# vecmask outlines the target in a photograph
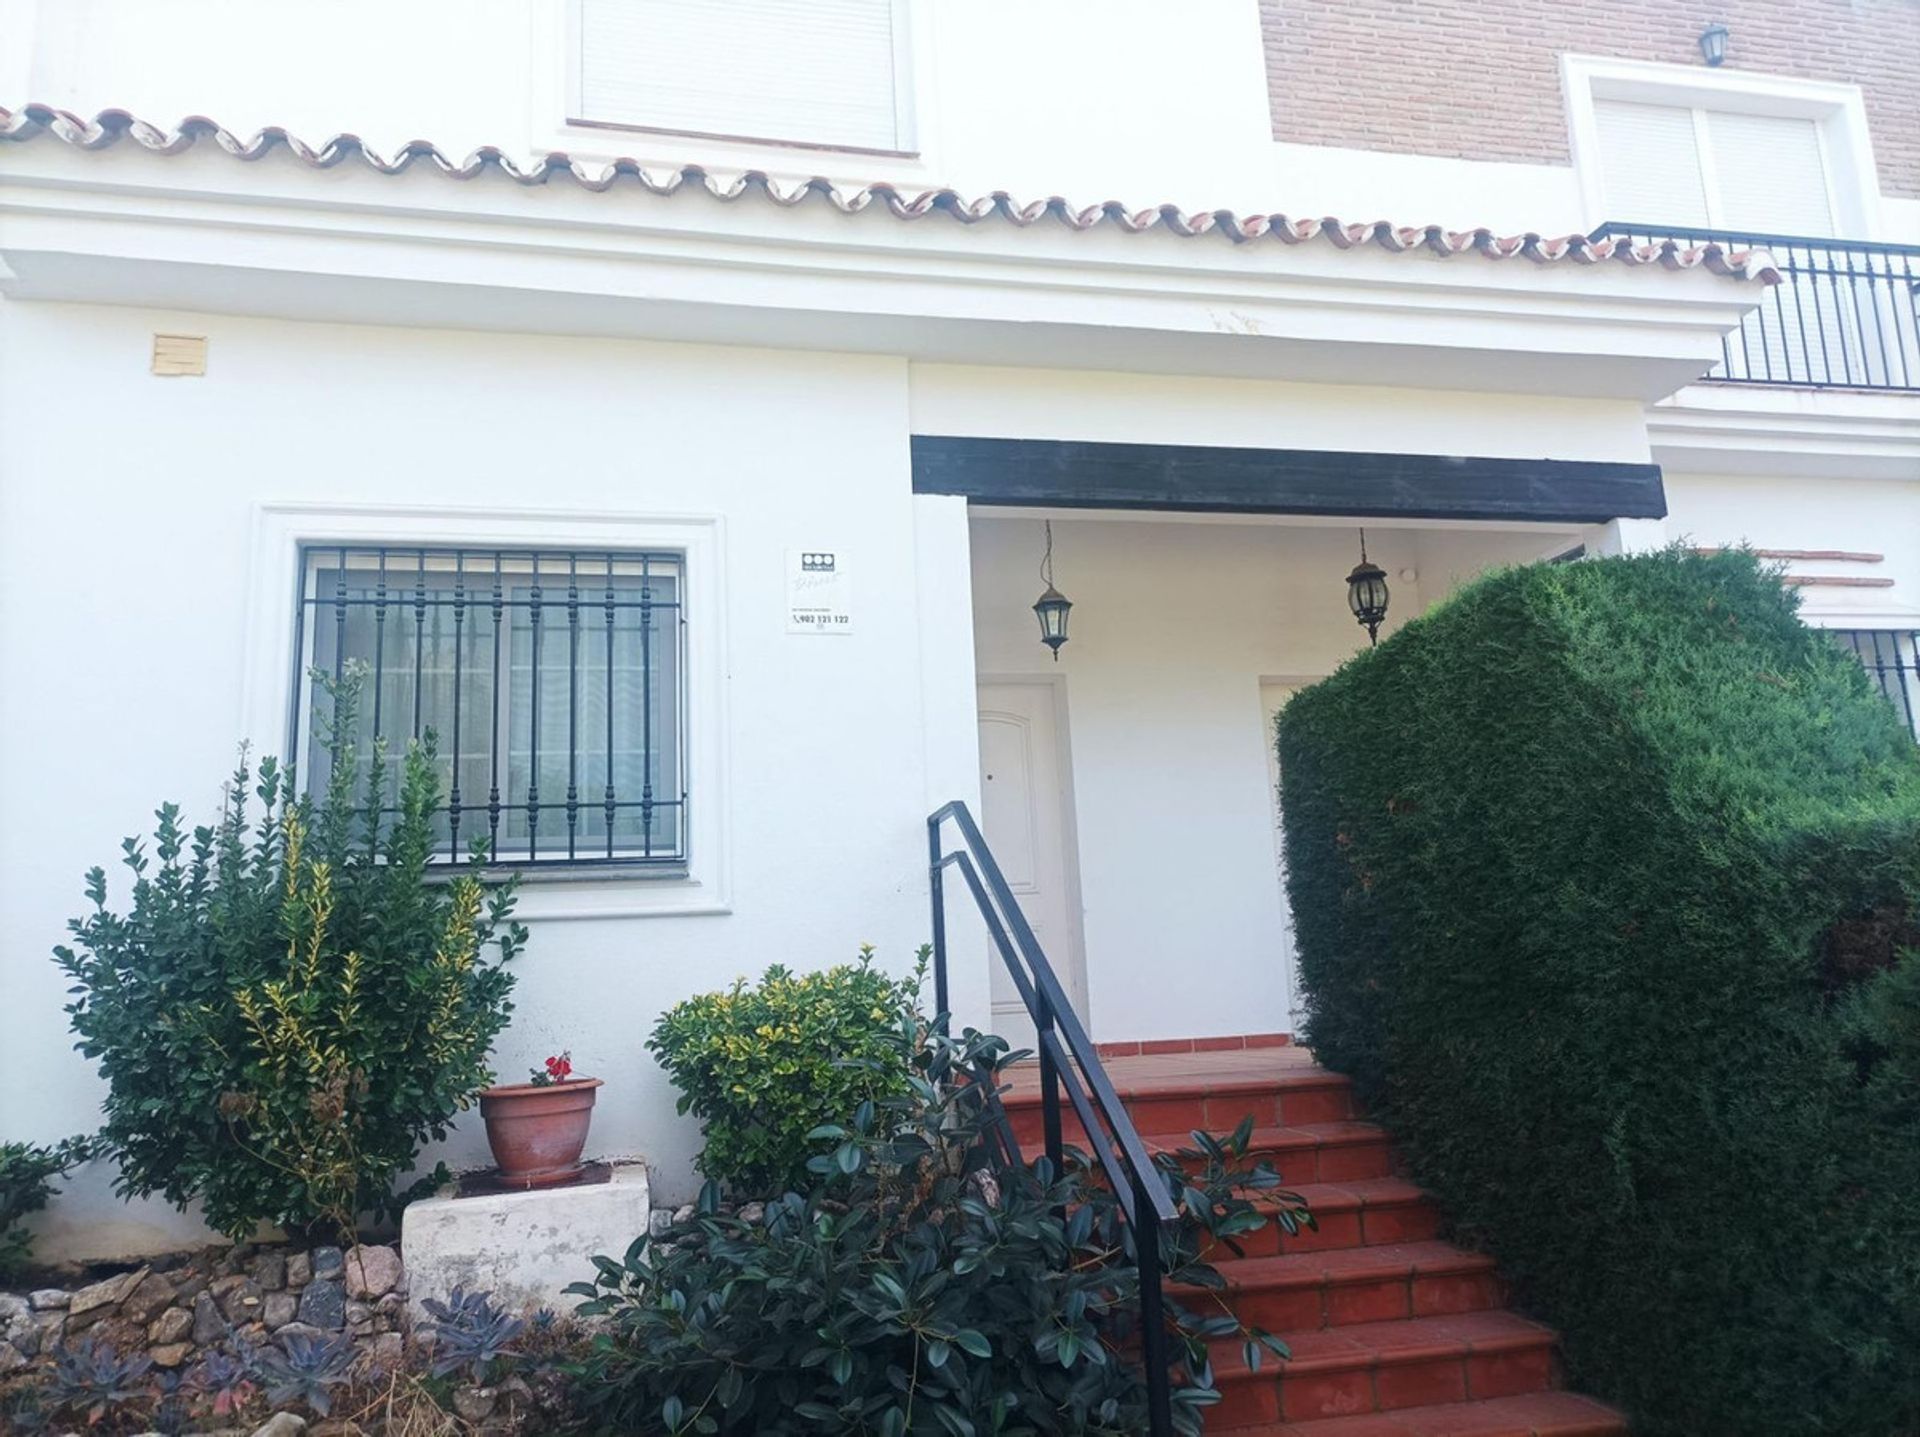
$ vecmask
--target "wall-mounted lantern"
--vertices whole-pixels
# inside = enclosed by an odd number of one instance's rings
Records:
[[[1043,642],[1051,649],[1056,663],[1060,647],[1067,641],[1068,616],[1073,604],[1054,587],[1052,567],[1052,544],[1051,525],[1049,520],[1046,524],[1045,552],[1041,572],[1046,589],[1032,607],[1039,621]]]
[[[1385,571],[1368,560],[1365,547],[1364,530],[1360,530],[1361,560],[1347,578],[1348,604],[1358,623],[1367,629],[1370,643],[1377,643],[1377,633],[1388,612],[1389,594]]]
[[[1718,67],[1725,61],[1730,33],[1726,25],[1716,21],[1708,26],[1698,37],[1698,44],[1704,60],[1709,67]]]

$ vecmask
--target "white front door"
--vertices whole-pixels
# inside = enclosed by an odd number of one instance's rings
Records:
[[[1289,1013],[1290,1030],[1298,1042],[1306,1017],[1304,995],[1297,975],[1293,924],[1286,886],[1286,873],[1281,824],[1282,782],[1275,743],[1277,718],[1283,706],[1309,681],[1266,679],[1261,681],[1260,692],[1274,829],[1276,880],[1279,884],[1282,913],[1282,971]]]
[[[1051,679],[983,681],[977,690],[983,833],[1043,951],[1083,1023],[1088,1021],[1077,873],[1077,849],[1070,807],[1070,784],[1061,690]],[[997,953],[989,954],[994,1029],[1016,1048],[1031,1047],[1034,1034],[1014,982]]]

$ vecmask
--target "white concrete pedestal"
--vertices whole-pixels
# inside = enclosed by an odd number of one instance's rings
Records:
[[[650,1208],[648,1176],[644,1163],[615,1164],[609,1182],[592,1185],[455,1198],[449,1192],[410,1204],[402,1214],[402,1251],[408,1279],[408,1299],[413,1319],[420,1320],[425,1298],[445,1300],[455,1287],[492,1292],[497,1302],[510,1311],[547,1307],[564,1316],[570,1314],[580,1299],[563,1295],[567,1285],[592,1278],[595,1254],[620,1259],[637,1236],[647,1232]]]

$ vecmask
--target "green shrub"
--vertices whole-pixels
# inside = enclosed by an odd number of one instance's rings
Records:
[[[973,1033],[952,1041],[941,1028],[921,1037],[908,1017],[891,1037],[894,1065],[910,1073],[904,1094],[861,1104],[845,1124],[824,1124],[805,1185],[769,1203],[759,1224],[720,1213],[717,1185],[708,1184],[697,1217],[657,1244],[642,1235],[621,1261],[599,1256],[597,1278],[569,1289],[586,1299],[579,1312],[611,1320],[569,1375],[581,1416],[604,1433],[804,1434],[1138,1433],[1145,1430],[1145,1394],[1138,1353],[1138,1283],[1131,1237],[1112,1192],[1077,1152],[1060,1173],[1042,1156],[1023,1168],[994,1164],[985,1140],[1004,1042]],[[1248,1363],[1258,1369],[1264,1348],[1285,1355],[1278,1340],[1242,1326],[1204,1295],[1223,1281],[1199,1254],[1268,1222],[1246,1194],[1264,1191],[1273,1216],[1291,1233],[1309,1219],[1269,1166],[1245,1164],[1252,1119],[1226,1141],[1196,1134],[1204,1150],[1160,1159],[1163,1180],[1181,1205],[1182,1227],[1164,1257],[1173,1280],[1202,1291],[1194,1310],[1168,1298],[1177,1427],[1198,1434],[1205,1406],[1217,1400],[1206,1340],[1240,1336]]]
[[[22,1224],[26,1216],[45,1208],[52,1194],[52,1182],[91,1155],[89,1139],[74,1138],[50,1145],[0,1142],[0,1282],[10,1279],[26,1265],[30,1255],[30,1239]]]
[[[708,1177],[749,1192],[769,1192],[804,1175],[807,1159],[820,1148],[807,1134],[824,1123],[846,1122],[861,1103],[904,1092],[908,1072],[893,1040],[902,1020],[915,1010],[927,954],[913,976],[898,980],[874,966],[872,948],[862,948],[858,962],[799,976],[778,965],[769,968],[756,987],[738,981],[731,990],[688,998],[660,1017],[647,1044],[680,1089],[678,1111],[698,1116],[706,1138],[699,1166]]]
[[[1352,1074],[1465,1232],[1499,1251],[1526,1302],[1564,1330],[1572,1380],[1626,1405],[1642,1434],[1852,1434],[1920,1431],[1920,925],[1920,752],[1853,658],[1797,620],[1793,598],[1747,554],[1672,553],[1502,572],[1480,581],[1293,701],[1279,724],[1288,868],[1313,1045],[1325,1063]]]
[[[178,1205],[199,1199],[211,1226],[239,1238],[260,1222],[351,1231],[359,1214],[394,1207],[393,1182],[487,1082],[486,1053],[507,1020],[512,979],[503,966],[525,938],[511,918],[512,884],[490,888],[473,869],[447,880],[429,874],[439,793],[430,739],[408,750],[397,794],[383,794],[384,755],[376,750],[364,789],[351,747],[343,744],[322,802],[315,805],[269,757],[234,772],[219,825],[185,834],[174,804],[159,809],[152,862],[139,839],[126,840],[124,863],[133,875],[131,906],[124,917],[109,910],[103,870],[87,875],[93,913],[70,924],[76,947],[55,950],[78,995],[68,1010],[82,1053],[97,1059],[109,1086],[102,1143],[119,1161],[122,1194],[161,1193]],[[352,733],[353,682],[335,694],[335,731]],[[250,793],[266,816],[252,827]],[[414,1190],[445,1179],[437,1170]]]

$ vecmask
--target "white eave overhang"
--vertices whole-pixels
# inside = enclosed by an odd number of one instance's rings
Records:
[[[1743,384],[1704,383],[1692,385],[1648,408],[1647,426],[1653,459],[1669,472],[1816,479],[1854,478],[1920,482],[1920,401],[1913,394]]]
[[[727,202],[695,183],[663,196],[637,186],[597,193],[561,175],[531,187],[496,171],[456,183],[426,165],[393,175],[354,164],[317,169],[281,149],[244,164],[210,146],[166,155],[126,143],[93,151],[48,141],[0,146],[0,293],[12,299],[78,301],[325,321],[654,339],[897,355],[931,361],[1303,380],[1655,401],[1676,392],[1719,359],[1721,338],[1765,292],[1758,279],[1693,265],[1570,263],[1321,243],[1234,243],[1222,235],[1057,224],[962,223],[942,212],[905,220],[876,204],[852,214],[825,202]]]

